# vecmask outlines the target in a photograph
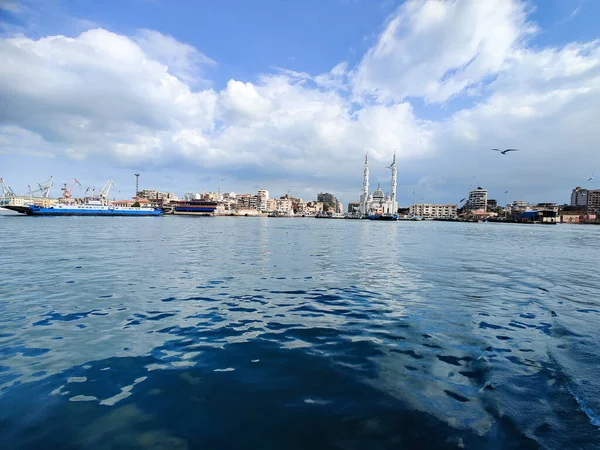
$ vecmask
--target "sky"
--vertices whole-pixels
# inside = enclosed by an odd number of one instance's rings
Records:
[[[345,203],[359,199],[365,154],[369,153],[372,187],[389,191],[389,166],[395,152],[398,163],[398,201],[404,207],[413,202],[458,203],[471,189],[482,185],[500,203],[515,200],[566,203],[574,186],[600,187],[600,31],[600,2],[593,0],[448,0],[263,0],[257,3],[244,0],[127,0],[95,2],[80,0],[0,0],[0,175],[18,194],[54,176],[56,197],[63,182],[81,181],[73,195],[82,194],[85,186],[101,187],[109,178],[115,181],[114,198],[129,198],[135,194],[135,173],[140,173],[140,188],[185,192],[217,191],[244,193],[266,188],[275,197],[289,193],[314,201],[318,192],[332,192]],[[490,148],[516,148],[520,151],[503,155]]]

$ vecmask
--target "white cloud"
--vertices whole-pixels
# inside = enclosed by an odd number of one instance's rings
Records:
[[[176,40],[172,36],[168,36],[153,30],[144,29],[139,31],[135,37],[135,41],[140,47],[143,52],[150,58],[165,64],[169,69],[169,73],[188,83],[197,83],[199,79],[202,79],[202,69],[206,66],[213,66],[217,63],[190,45],[181,43]]]
[[[429,102],[443,102],[467,88],[502,70],[506,61],[524,37],[531,33],[535,28],[526,22],[526,11],[523,3],[504,0],[466,1],[409,0],[403,4],[389,22],[380,36],[376,45],[367,52],[353,76],[355,93],[359,96],[374,96],[382,101],[401,100],[407,97],[422,97]]]

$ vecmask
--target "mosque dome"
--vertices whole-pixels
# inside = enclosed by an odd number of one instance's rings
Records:
[[[378,187],[373,193],[373,199],[375,200],[384,199],[384,194],[382,190]]]

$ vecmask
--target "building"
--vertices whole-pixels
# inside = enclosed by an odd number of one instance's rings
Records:
[[[137,204],[137,205],[142,206],[149,206],[151,201],[143,199],[131,200],[123,199],[125,200],[116,200],[112,202],[112,205],[122,207],[131,207]]]
[[[410,206],[409,211],[409,216],[416,217],[421,217],[427,219],[442,218],[449,219],[453,219],[457,217],[457,204],[434,204],[422,203],[420,204],[415,204]]]
[[[337,202],[337,199],[335,195],[330,193],[319,193],[317,196],[317,201],[323,203],[324,207],[324,211],[330,208],[333,210],[335,210]]]
[[[557,212],[548,210],[541,211],[539,210],[527,210],[519,213],[513,216],[517,221],[524,223],[557,223],[558,219]]]
[[[572,190],[570,206],[587,206],[587,195],[588,191],[587,189],[583,189],[579,186]]]
[[[347,211],[348,215],[352,216],[356,216],[360,215],[360,209],[361,205],[359,201],[357,202],[350,202],[348,205],[348,209]]]
[[[480,210],[487,211],[487,206],[488,194],[487,190],[482,188],[483,187],[479,187],[469,193],[469,197],[467,203],[467,209],[472,210]]]
[[[588,215],[597,215],[600,210],[600,189],[596,189],[592,190],[587,190],[587,196],[586,209]]]
[[[145,189],[140,191],[139,191],[137,195],[138,199],[144,199],[157,202],[162,202],[177,201],[178,197],[174,194],[170,192],[164,192],[151,189]]]
[[[257,191],[257,209],[261,211],[268,211],[269,190],[261,189]]]
[[[323,203],[321,202],[316,201],[314,202],[308,202],[306,208],[306,214],[311,215],[315,215],[319,214],[323,212]]]
[[[396,199],[397,175],[396,156],[394,152],[393,163],[389,167],[391,170],[390,195],[385,195],[379,186],[372,194],[369,194],[369,177],[368,154],[365,156],[365,160],[363,184],[363,188],[360,197],[360,215],[364,217],[373,214],[397,214],[398,206]]]
[[[529,204],[527,201],[521,200],[517,200],[513,201],[510,208],[511,212],[520,212],[525,211],[529,209]]]
[[[267,204],[266,210],[267,212],[271,212],[276,211],[277,207],[277,199],[272,198],[268,198],[266,201],[266,206]]]
[[[276,207],[275,211],[280,214],[288,215],[292,215],[293,213],[293,204],[292,199],[287,197],[282,197],[284,198],[277,199],[276,202]]]
[[[494,199],[488,199],[487,202],[487,210],[489,211],[493,211],[497,209],[498,207],[497,201]]]
[[[555,203],[546,202],[544,203],[539,203],[536,205],[532,207],[532,209],[537,210],[553,211],[557,213],[558,213],[559,209],[559,206]]]
[[[253,210],[257,209],[258,202],[258,198],[256,195],[246,194],[236,194],[236,209],[241,210],[243,209],[248,210],[248,209]]]
[[[575,207],[585,207],[587,215],[597,215],[600,208],[600,189],[594,189],[592,190],[580,188],[579,186],[572,190],[570,206]]]

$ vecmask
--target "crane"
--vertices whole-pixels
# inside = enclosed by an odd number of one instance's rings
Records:
[[[38,183],[38,187],[40,192],[40,197],[47,198],[51,197],[50,196],[50,191],[53,185],[53,178],[52,176],[44,183]]]
[[[63,197],[66,199],[70,198],[75,187],[77,185],[81,186],[81,183],[75,178],[74,177],[74,182],[69,190],[67,187],[67,183],[63,183],[63,188],[60,189],[63,191]]]
[[[27,195],[31,197],[35,197],[50,198],[50,191],[53,185],[53,178],[52,176],[44,183],[37,183],[38,188],[34,190],[28,184],[28,191]]]
[[[111,187],[114,187],[114,182],[110,178],[103,187],[100,192],[100,198],[103,200],[107,200]]]
[[[0,187],[2,191],[2,197],[7,197],[16,196],[16,195],[12,189],[8,186],[3,178],[0,178]]]

